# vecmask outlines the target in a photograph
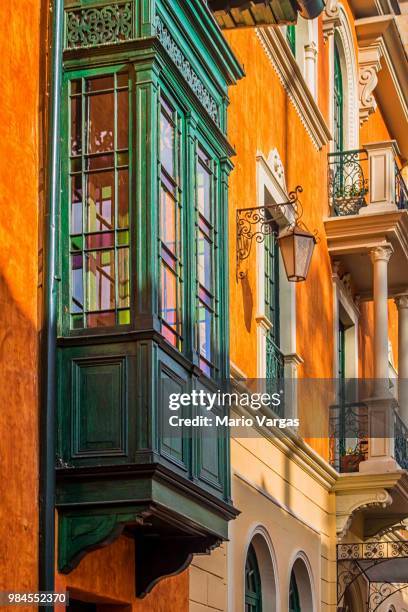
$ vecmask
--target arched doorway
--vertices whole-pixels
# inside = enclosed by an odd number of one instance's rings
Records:
[[[248,550],[245,568],[245,612],[262,612],[262,593],[261,578],[259,570],[258,561],[253,544],[251,543]]]

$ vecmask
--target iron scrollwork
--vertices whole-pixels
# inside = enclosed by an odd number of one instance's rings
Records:
[[[395,192],[396,202],[398,209],[404,210],[408,209],[408,188],[396,163],[395,165]]]
[[[250,256],[252,245],[254,241],[259,244],[263,243],[266,237],[277,233],[275,227],[280,221],[287,225],[286,217],[291,219],[289,227],[300,226],[307,230],[306,226],[300,221],[303,211],[299,196],[303,191],[302,186],[297,186],[294,191],[289,192],[288,201],[282,203],[256,207],[237,209],[236,214],[236,230],[237,242],[236,246],[237,266],[237,279],[244,279],[247,275],[247,271],[241,268],[241,263]],[[314,232],[314,236],[317,237],[317,232]],[[286,210],[288,210],[288,214],[284,215]]]
[[[334,214],[338,216],[356,215],[361,208],[367,205],[366,200],[366,196],[368,192],[368,180],[365,176],[363,166],[367,165],[368,155],[366,150],[354,150],[332,153],[328,155],[328,186],[329,198]]]
[[[100,7],[75,9],[66,12],[66,23],[65,46],[67,49],[71,49],[83,47],[91,47],[105,44],[122,42],[132,39],[134,34],[133,29],[133,17],[132,2],[123,2]]]
[[[348,473],[358,471],[360,462],[367,458],[368,446],[368,409],[366,404],[362,403],[349,403],[345,402],[338,405],[330,406],[330,445],[329,449],[330,457],[330,463],[339,473]]]
[[[395,458],[399,466],[403,469],[408,470],[408,429],[400,417],[396,412],[395,415],[395,427],[394,431],[395,453]]]
[[[368,612],[376,612],[385,601],[396,593],[408,587],[408,583],[394,583],[389,581],[377,582],[370,581],[369,576],[370,569],[393,558],[408,558],[408,542],[403,540],[397,541],[379,541],[359,543],[339,544],[337,548],[337,609],[341,611],[347,589],[361,576],[365,576],[369,584],[367,607]],[[369,565],[361,565],[361,561],[372,561]]]
[[[216,102],[193,69],[190,63],[184,55],[159,16],[157,16],[155,22],[155,26],[157,37],[180,72],[184,79],[200,101],[213,121],[219,126],[219,114]]]

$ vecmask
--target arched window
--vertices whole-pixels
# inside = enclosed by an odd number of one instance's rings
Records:
[[[289,612],[314,612],[315,608],[313,600],[312,584],[310,570],[308,569],[309,565],[305,555],[300,554],[293,565],[290,576],[289,591]]]
[[[286,37],[290,48],[294,56],[296,56],[296,32],[295,25],[288,25],[286,31]]]
[[[245,612],[262,612],[262,600],[261,581],[257,558],[253,545],[249,545],[245,569]]]
[[[333,130],[335,151],[342,151],[344,144],[344,110],[343,81],[339,49],[335,41],[334,50],[334,121]]]
[[[292,570],[290,581],[289,594],[289,612],[301,612],[300,599],[299,592],[294,571]]]

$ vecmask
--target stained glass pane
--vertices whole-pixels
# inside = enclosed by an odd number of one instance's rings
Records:
[[[209,290],[211,290],[212,286],[212,246],[208,239],[204,236],[203,232],[199,231],[198,246],[198,277],[199,283]]]
[[[127,228],[129,225],[129,173],[127,169],[118,171],[118,224],[117,224],[119,228]]]
[[[92,95],[87,98],[88,103],[87,124],[87,153],[91,154],[109,151],[113,151],[114,147],[114,92],[110,93],[103,93]]]
[[[161,193],[160,225],[160,236],[162,241],[165,245],[173,254],[177,254],[176,243],[176,211],[177,205],[173,197],[166,189],[162,188]]]
[[[77,313],[82,312],[83,308],[83,258],[82,254],[76,254],[72,256],[71,267],[72,273],[72,312]]]
[[[203,166],[203,164],[199,161],[197,168],[197,200],[198,208],[200,212],[206,219],[211,220],[211,176],[209,170]]]
[[[82,98],[79,96],[71,98],[71,155],[76,156],[81,154],[82,150]]]
[[[106,90],[113,90],[114,84],[114,75],[102,75],[104,76],[92,77],[86,79],[86,92],[94,92]]]
[[[118,250],[118,304],[119,308],[125,308],[130,306],[130,280],[129,273],[130,269],[129,256],[129,248],[122,248]]]
[[[71,179],[71,234],[77,234],[82,233],[82,175],[74,175]]]
[[[127,149],[128,145],[129,131],[128,132],[129,118],[128,114],[129,112],[129,95],[127,90],[117,92],[117,97],[118,110],[117,121],[117,149]]]
[[[198,317],[199,321],[199,343],[200,353],[207,361],[212,362],[212,344],[211,340],[212,320],[212,313],[202,304],[200,304]]]
[[[91,232],[114,229],[114,221],[115,209],[114,204],[115,182],[115,174],[114,171],[88,174],[87,179],[87,216],[88,222],[86,231]]]
[[[88,252],[86,255],[86,274],[87,296],[87,311],[107,310],[115,308],[115,274],[114,251],[115,250]]]
[[[162,111],[160,119],[160,157],[161,163],[170,176],[174,177],[175,172],[174,161],[175,132],[174,127],[166,115]]]
[[[177,296],[177,277],[166,265],[162,265],[161,272],[161,315],[162,319],[165,323],[162,328],[162,332],[166,339],[174,345],[177,345],[177,328],[178,324],[177,309],[177,305],[178,301]]]

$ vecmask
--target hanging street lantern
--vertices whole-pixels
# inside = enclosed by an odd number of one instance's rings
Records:
[[[315,245],[317,241],[317,232],[311,233],[308,229],[300,220],[302,213],[302,209],[299,199],[299,194],[304,190],[298,185],[295,190],[289,193],[289,200],[283,203],[237,210],[237,279],[244,279],[247,275],[247,271],[242,268],[242,262],[249,257],[253,241],[259,244],[264,242],[266,235],[277,234],[276,225],[279,221],[286,218],[284,214],[285,209],[289,208],[289,217],[293,216],[293,222],[286,226],[278,233],[277,237],[287,277],[290,282],[298,282],[305,281],[308,274]]]
[[[308,231],[296,224],[293,227],[289,226],[282,231],[277,238],[282,256],[287,277],[290,282],[298,282],[306,280],[309,271],[311,260],[316,242],[316,237]]]

